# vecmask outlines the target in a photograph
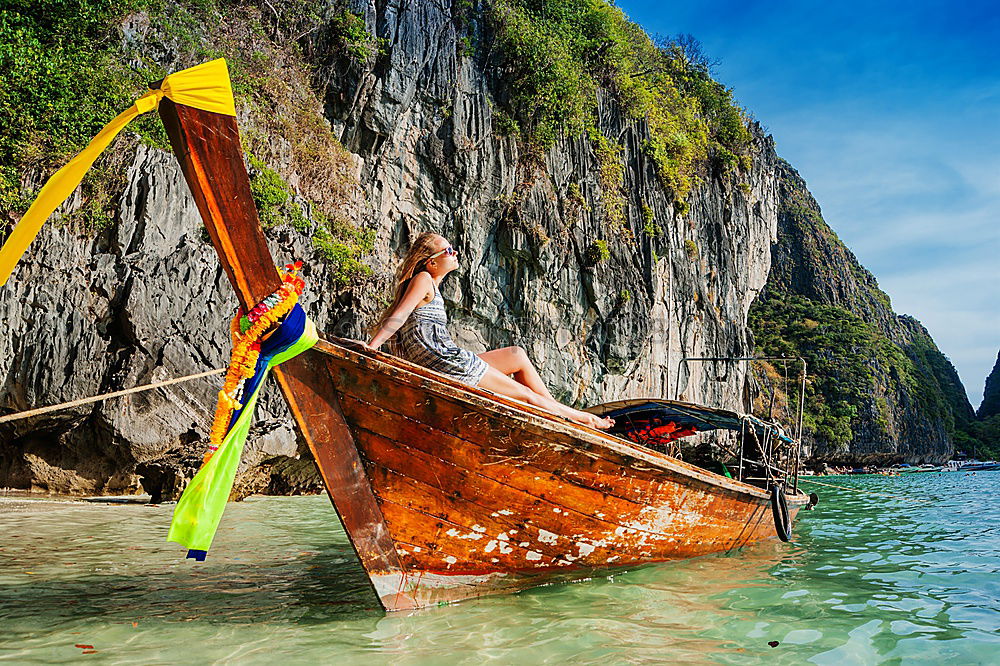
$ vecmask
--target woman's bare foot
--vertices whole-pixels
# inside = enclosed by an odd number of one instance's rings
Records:
[[[596,429],[610,429],[616,422],[609,417],[602,418],[589,413],[569,408],[567,409],[571,412],[567,415],[571,420]]]
[[[591,426],[597,429],[608,429],[614,426],[615,422],[613,418],[607,417],[600,417],[590,414],[592,422]]]

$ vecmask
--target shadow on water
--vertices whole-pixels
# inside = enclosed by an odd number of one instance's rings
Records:
[[[18,620],[44,620],[47,624],[75,620],[82,616],[110,621],[137,621],[155,618],[164,621],[199,621],[217,623],[293,622],[301,624],[316,624],[373,615],[384,614],[352,549],[348,546],[331,548],[315,554],[293,556],[286,562],[218,567],[207,565],[160,567],[127,575],[92,573],[39,580],[42,576],[25,573],[23,582],[13,582],[10,576],[4,576],[0,585],[0,620],[9,630],[22,625]]]
[[[52,630],[73,626],[84,620],[105,623],[166,623],[185,622],[234,625],[265,623],[312,625],[383,614],[381,607],[355,554],[325,498],[294,498],[291,502],[269,497],[230,506],[206,563],[185,560],[183,549],[165,539],[173,507],[86,505],[64,502],[4,502],[0,504],[0,620],[6,640],[37,635],[40,626]]]

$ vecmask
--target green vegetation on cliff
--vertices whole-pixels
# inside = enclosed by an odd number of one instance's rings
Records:
[[[993,416],[973,421],[966,432],[961,432],[956,439],[956,448],[961,450],[971,457],[975,457],[984,460],[995,460],[1000,459],[1000,414],[994,414]]]
[[[917,338],[910,344],[901,346],[888,339],[873,323],[840,306],[821,303],[795,294],[771,292],[767,297],[755,303],[750,314],[750,325],[755,334],[758,352],[765,356],[803,357],[808,364],[810,377],[806,391],[805,429],[815,437],[825,455],[846,454],[866,418],[871,435],[883,441],[889,441],[891,420],[885,395],[907,394],[912,397],[925,417],[942,421],[948,434],[954,433],[955,418],[949,405],[949,396],[939,380],[946,370],[940,365],[948,362],[928,338]],[[789,385],[791,404],[797,404],[798,384]]]
[[[983,399],[976,413],[976,419],[970,423],[965,436],[958,439],[956,445],[969,455],[978,457],[982,459],[1000,459],[1000,353],[991,372],[986,379]]]
[[[0,224],[15,221],[30,202],[20,186],[23,171],[34,169],[46,169],[82,148],[108,121],[131,105],[148,83],[162,77],[163,73],[144,67],[130,68],[115,46],[121,41],[119,28],[122,17],[149,4],[146,0],[65,1],[61,0],[11,0],[0,14],[0,113],[5,119],[0,144]],[[129,129],[151,143],[166,144],[166,137],[157,119],[146,116],[133,122]]]
[[[172,71],[217,57],[227,58],[234,87],[244,146],[250,157],[255,197],[265,225],[287,224],[311,236],[318,253],[332,264],[336,281],[344,283],[371,272],[359,259],[372,250],[371,232],[358,229],[350,220],[360,197],[350,156],[337,142],[319,111],[321,103],[309,85],[309,70],[292,36],[283,32],[324,24],[349,57],[367,58],[378,46],[358,17],[335,4],[316,14],[319,4],[302,0],[276,0],[258,5],[230,0],[189,0],[175,4],[157,0],[12,0],[0,15],[0,113],[9,119],[0,138],[0,233],[19,219],[36,192],[24,190],[22,177],[30,172],[40,181],[84,146],[113,117],[125,109],[155,81]],[[153,112],[135,119],[82,183],[83,206],[69,218],[88,227],[101,227],[112,221],[117,196],[123,190],[125,165],[135,140],[169,151],[169,145],[158,117]],[[281,30],[267,22],[272,12],[286,17]],[[294,194],[300,201],[288,204]]]
[[[618,161],[618,145],[597,131],[598,90],[608,90],[630,119],[646,121],[650,136],[643,150],[653,162],[661,184],[672,193],[682,212],[700,169],[712,159],[723,169],[749,168],[750,136],[743,113],[734,105],[731,91],[711,78],[708,64],[694,40],[687,38],[656,45],[640,26],[628,20],[621,10],[601,0],[494,0],[488,3],[485,16],[498,42],[495,65],[503,85],[501,125],[519,133],[524,140],[548,147],[562,134],[574,137],[586,133],[594,144],[603,173]],[[613,221],[620,217],[621,196],[614,182],[602,182],[605,198],[618,199],[607,216]]]

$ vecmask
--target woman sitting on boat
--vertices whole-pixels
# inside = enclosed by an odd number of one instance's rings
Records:
[[[523,349],[515,346],[487,351],[477,355],[456,345],[448,332],[444,302],[438,287],[446,275],[458,267],[457,252],[443,236],[432,232],[425,232],[418,237],[404,257],[395,275],[395,297],[374,328],[375,333],[366,345],[375,350],[395,335],[393,352],[410,361],[448,375],[459,380],[536,406],[579,423],[602,429],[611,427],[614,422],[564,405],[554,399]]]

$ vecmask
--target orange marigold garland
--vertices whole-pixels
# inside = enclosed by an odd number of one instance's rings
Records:
[[[241,401],[245,381],[254,376],[260,350],[260,339],[271,327],[279,322],[296,304],[304,288],[305,282],[298,274],[303,262],[299,261],[285,266],[285,271],[279,269],[283,284],[245,315],[239,308],[231,323],[231,332],[233,348],[230,362],[223,387],[220,393],[210,434],[209,448],[203,459],[206,463],[220,446],[228,431],[234,411],[243,407]]]

